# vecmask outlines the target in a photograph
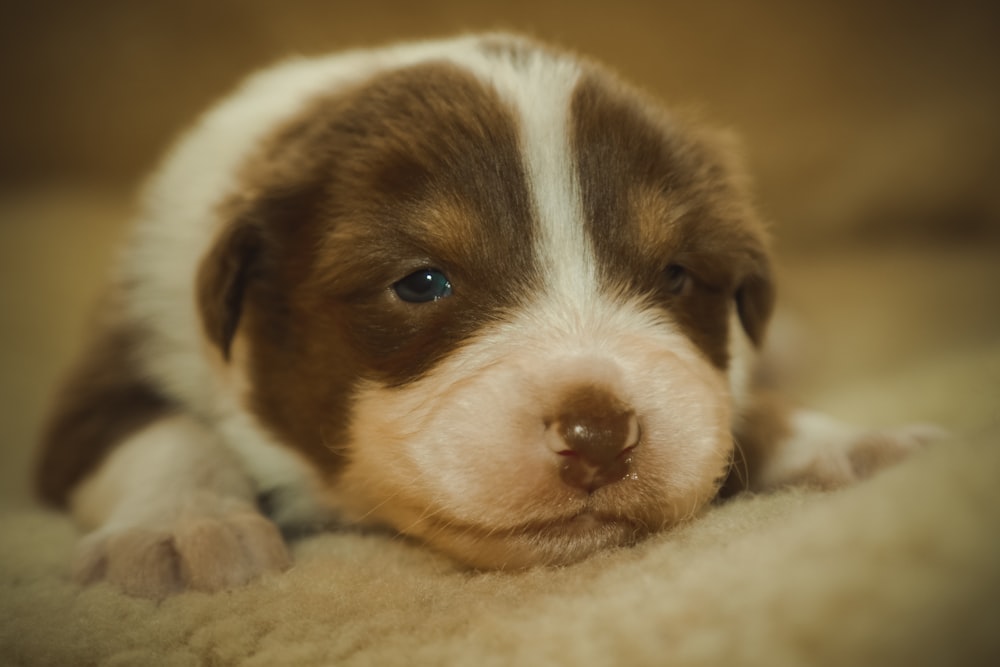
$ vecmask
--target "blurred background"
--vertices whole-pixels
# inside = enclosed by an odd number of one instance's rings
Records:
[[[519,30],[598,58],[670,105],[696,109],[709,121],[742,134],[762,211],[771,220],[778,240],[783,311],[772,341],[790,361],[788,383],[799,396],[836,414],[865,422],[937,421],[962,434],[1000,434],[1000,20],[1000,4],[973,0],[889,2],[851,0],[823,3],[778,0],[681,2],[506,0],[502,2],[367,0],[172,0],[36,1],[0,4],[0,455],[0,501],[26,503],[29,454],[52,387],[80,345],[87,313],[109,271],[133,206],[136,189],[176,133],[245,74],[285,56],[486,29]]]

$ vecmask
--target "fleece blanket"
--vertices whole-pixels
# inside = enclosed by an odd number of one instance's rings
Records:
[[[466,571],[420,546],[386,534],[334,533],[304,537],[293,544],[295,564],[290,571],[220,594],[185,593],[158,603],[126,596],[106,585],[76,586],[67,573],[78,530],[64,515],[33,503],[27,482],[32,443],[48,394],[78,342],[87,304],[94,299],[127,215],[127,197],[112,193],[47,190],[0,199],[0,309],[3,319],[0,547],[0,665],[611,665],[1000,665],[1000,342],[996,295],[1000,277],[996,249],[979,245],[882,250],[853,246],[787,253],[782,267],[785,308],[774,334],[792,368],[785,382],[803,400],[842,418],[875,426],[912,421],[935,421],[953,433],[904,463],[852,488],[827,493],[799,490],[736,499],[710,508],[694,521],[631,548],[601,554],[569,567],[486,573]]]

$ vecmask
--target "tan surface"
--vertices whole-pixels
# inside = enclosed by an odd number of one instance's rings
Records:
[[[797,3],[571,3],[511,2],[496,12],[476,3],[280,3],[107,3],[101,11],[75,4],[49,16],[36,4],[8,12],[0,45],[0,158],[0,664],[613,664],[1000,664],[1000,491],[1000,143],[997,22],[985,3],[954,3],[933,11],[866,9],[866,3],[839,3],[810,14]],[[793,363],[789,385],[810,404],[864,424],[937,421],[958,436],[871,482],[838,494],[783,495],[737,501],[678,532],[565,569],[471,576],[417,547],[375,536],[327,535],[299,542],[295,570],[228,595],[185,595],[160,605],[124,598],[101,586],[81,592],[64,579],[75,532],[67,521],[31,506],[26,475],[32,442],[51,386],[72,355],[131,208],[130,185],[180,123],[247,69],[284,53],[496,25],[523,28],[593,53],[666,98],[693,105],[745,134],[764,209],[775,221],[782,253],[783,324],[775,333]]]

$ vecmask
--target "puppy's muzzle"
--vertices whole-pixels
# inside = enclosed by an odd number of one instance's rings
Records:
[[[590,492],[623,479],[628,474],[631,463],[631,454],[638,445],[640,438],[640,426],[634,411],[610,393],[600,389],[588,387],[575,390],[566,397],[554,418],[546,420],[546,442],[550,449],[561,457],[559,472],[561,480],[568,485]]]

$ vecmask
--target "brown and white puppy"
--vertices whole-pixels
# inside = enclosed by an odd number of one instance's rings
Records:
[[[153,181],[96,339],[63,393],[45,439],[38,480],[43,498],[68,506],[88,530],[75,563],[80,581],[110,580],[134,593],[157,596],[184,588],[219,589],[290,564],[280,530],[338,523],[388,526],[476,568],[570,562],[689,519],[714,498],[734,466],[736,484],[762,488],[803,480],[837,486],[898,457],[913,445],[910,433],[866,434],[811,414],[781,412],[749,385],[755,348],[761,344],[774,298],[767,239],[722,141],[663,110],[591,63],[510,35],[464,37],[285,63],[254,77],[209,113],[183,138]]]

